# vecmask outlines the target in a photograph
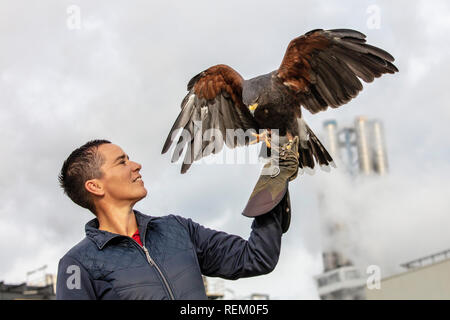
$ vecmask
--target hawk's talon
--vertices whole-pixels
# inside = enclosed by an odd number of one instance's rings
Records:
[[[268,148],[272,147],[271,146],[270,139],[267,134],[267,131],[262,132],[264,133],[259,134],[252,132],[251,133],[252,135],[256,137],[257,138],[249,143],[250,145],[258,143],[263,140],[264,140]]]

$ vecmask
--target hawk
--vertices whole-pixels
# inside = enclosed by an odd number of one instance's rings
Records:
[[[330,30],[316,29],[292,40],[289,44],[279,68],[269,73],[246,80],[236,71],[230,67],[222,64],[213,66],[194,76],[187,85],[188,92],[181,104],[181,110],[169,133],[162,150],[162,154],[166,153],[172,144],[178,129],[183,129],[189,134],[180,136],[172,157],[172,163],[177,161],[186,148],[185,156],[180,173],[186,173],[193,161],[220,151],[225,143],[230,148],[252,144],[263,140],[270,149],[270,140],[272,129],[278,129],[279,137],[286,137],[290,140],[299,135],[299,168],[314,168],[316,163],[322,166],[334,165],[332,158],[302,117],[302,107],[313,114],[330,108],[338,108],[356,97],[363,88],[360,79],[368,83],[386,73],[393,74],[398,71],[392,55],[381,49],[366,43],[366,36],[360,32],[349,29],[336,29]],[[253,133],[250,138],[239,139],[229,133],[240,129],[244,131],[264,132],[260,134]],[[209,136],[205,139],[204,134],[208,135],[213,129],[221,133],[223,139]]]

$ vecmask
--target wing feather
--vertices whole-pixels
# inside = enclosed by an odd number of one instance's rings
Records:
[[[184,151],[186,151],[180,173],[185,173],[190,167],[193,161],[197,161],[204,157],[222,150],[224,142],[230,149],[247,143],[239,143],[237,137],[232,134],[234,130],[241,129],[245,131],[250,129],[258,130],[258,126],[250,112],[242,101],[242,87],[244,79],[234,70],[230,67],[225,65],[216,65],[196,75],[187,84],[188,93],[181,102],[181,110],[171,129],[162,149],[162,153],[168,152],[179,129],[183,130],[172,154],[172,162],[178,161]]]
[[[358,31],[347,29],[340,29],[328,30],[316,29],[292,40],[289,44],[281,64],[276,74],[283,84],[296,94],[304,107],[313,113],[325,110],[329,107],[336,108],[356,97],[363,88],[360,79],[368,83],[385,74],[399,72],[394,63],[394,57],[384,50],[366,43],[366,36]]]

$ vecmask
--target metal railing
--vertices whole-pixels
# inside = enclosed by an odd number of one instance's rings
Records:
[[[449,249],[434,254],[423,257],[401,264],[401,266],[407,269],[411,269],[425,266],[430,265],[443,260],[450,258],[450,249]]]

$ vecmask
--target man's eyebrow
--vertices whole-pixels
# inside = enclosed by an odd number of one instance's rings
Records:
[[[122,160],[126,158],[129,159],[129,156],[125,154],[123,154],[121,155],[115,159],[113,163],[115,163],[119,161],[120,160]]]

